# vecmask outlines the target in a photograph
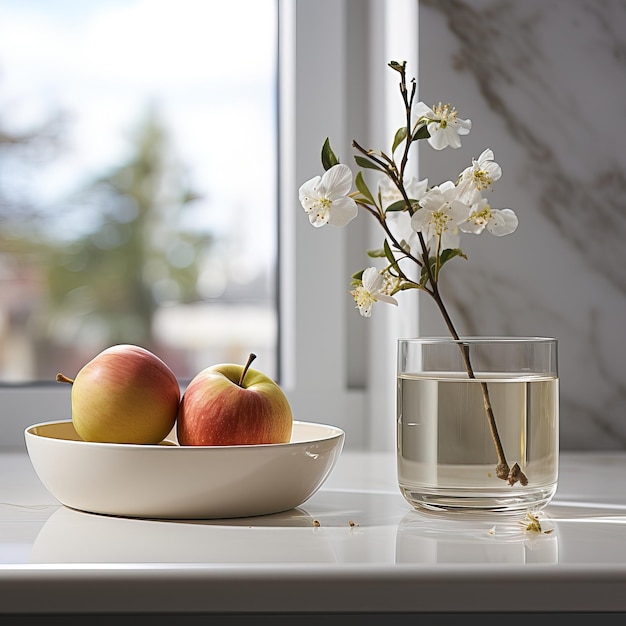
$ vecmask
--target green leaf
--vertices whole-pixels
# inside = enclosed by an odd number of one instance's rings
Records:
[[[392,148],[392,155],[400,143],[406,139],[407,133],[407,127],[400,127],[396,132],[393,143]]]
[[[367,251],[367,255],[372,258],[385,258],[386,256],[384,249],[380,248],[378,249],[372,249]]]
[[[321,158],[322,164],[325,170],[329,170],[332,166],[336,165],[340,162],[330,146],[329,138],[326,138],[322,148],[321,154]]]
[[[417,129],[413,135],[413,140],[415,140],[426,139],[430,137],[430,134],[428,130],[426,124],[422,125]]]
[[[438,280],[441,270],[444,264],[455,257],[459,257],[467,259],[467,256],[463,253],[461,249],[457,248],[453,249],[447,249],[443,250],[439,257],[439,261],[435,268],[434,275],[435,273],[435,280]]]
[[[429,259],[429,263],[434,281],[438,280],[440,271],[445,263],[456,257],[467,259],[467,256],[458,248],[453,249],[445,249],[440,255],[438,260],[433,255]],[[420,277],[420,284],[424,286],[428,283],[429,278],[426,266],[423,266]]]
[[[352,275],[351,280],[351,285],[353,286],[357,286],[362,283],[362,276],[364,272],[364,269],[361,270]]]
[[[359,171],[355,178],[355,184],[360,193],[372,204],[375,205],[375,201],[363,177],[362,172]]]
[[[386,238],[384,241],[384,253],[391,266],[397,271],[400,272],[397,262],[389,244]]]
[[[401,73],[404,69],[406,65],[406,61],[400,62],[394,61],[390,61],[388,64],[389,67]]]
[[[440,268],[445,263],[453,258],[458,257],[463,258],[467,260],[467,256],[463,253],[461,249],[456,248],[454,249],[447,249],[442,252],[440,256]]]
[[[374,163],[365,157],[359,155],[355,155],[355,160],[357,164],[361,167],[368,169],[372,169],[383,172],[385,171],[384,169],[375,163]]]
[[[387,207],[386,212],[390,212],[401,211],[406,210],[406,204],[404,200],[398,200]]]
[[[420,276],[419,284],[425,287],[429,281],[429,277],[427,265],[423,265]],[[433,276],[435,280],[437,279],[436,274],[436,257],[429,257],[429,263]]]
[[[395,258],[387,240],[386,238],[383,243],[383,247],[384,253],[387,258],[391,263],[395,263]]]
[[[405,200],[398,200],[387,207],[386,212],[395,211],[403,211],[407,210],[407,206]],[[411,206],[414,212],[418,210],[420,207],[418,200],[410,199]]]

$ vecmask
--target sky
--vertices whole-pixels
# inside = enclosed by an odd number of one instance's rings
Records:
[[[54,204],[90,177],[105,173],[130,152],[129,136],[148,103],[155,102],[174,136],[173,152],[189,167],[193,186],[204,193],[206,200],[197,204],[197,227],[207,228],[237,241],[237,253],[248,256],[242,263],[265,263],[275,255],[275,75],[276,33],[274,0],[88,0],[0,0],[0,123],[24,130],[57,109],[69,114],[71,138],[67,151],[50,166],[39,170],[33,186],[43,202]]]

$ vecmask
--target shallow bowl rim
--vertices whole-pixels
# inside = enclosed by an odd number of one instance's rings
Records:
[[[283,443],[226,445],[222,446],[184,446],[166,436],[163,441],[173,445],[162,445],[162,442],[153,444],[145,444],[102,442],[97,442],[68,439],[61,437],[52,437],[39,434],[33,431],[38,427],[73,424],[71,418],[62,420],[53,420],[40,422],[29,425],[24,430],[24,437],[40,441],[48,440],[52,442],[59,442],[64,444],[82,446],[92,446],[99,449],[130,450],[136,449],[147,450],[185,450],[189,451],[198,450],[258,450],[272,448],[285,448],[341,438],[345,436],[345,431],[337,426],[325,423],[297,420],[293,421],[293,427],[310,427],[329,430],[326,435]]]

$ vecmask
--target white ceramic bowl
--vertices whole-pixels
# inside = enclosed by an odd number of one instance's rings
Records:
[[[175,441],[152,445],[100,443],[82,441],[75,431],[71,421],[36,423],[25,430],[26,447],[34,469],[40,479],[53,496],[66,506],[88,512],[129,517],[172,519],[210,519],[255,516],[285,511],[300,505],[312,496],[324,482],[334,467],[343,447],[345,433],[337,427],[309,422],[294,421],[291,442],[284,444],[229,446],[178,446]]]

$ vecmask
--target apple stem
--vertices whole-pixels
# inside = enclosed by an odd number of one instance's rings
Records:
[[[248,370],[251,364],[256,358],[256,354],[252,353],[250,353],[248,360],[243,370],[239,381],[238,384],[241,387],[243,387],[243,383]]]
[[[56,381],[59,382],[68,383],[73,384],[74,380],[69,378],[64,375],[60,373],[58,373],[56,377]]]

